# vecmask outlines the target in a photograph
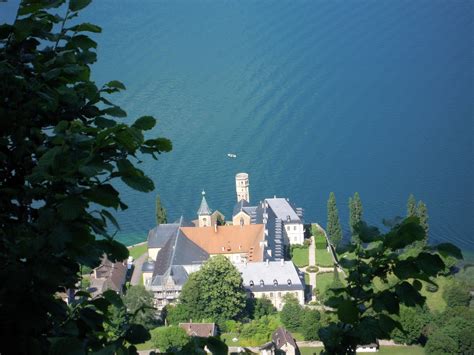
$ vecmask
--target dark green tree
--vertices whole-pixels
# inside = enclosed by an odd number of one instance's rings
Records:
[[[156,198],[155,209],[156,217],[156,221],[157,225],[164,224],[168,223],[167,222],[167,216],[165,208],[162,205],[161,200],[159,195],[157,195]]]
[[[428,218],[429,218],[426,204],[422,201],[419,201],[416,208],[416,215],[419,219],[420,224],[423,228],[425,232],[425,237],[423,241],[426,243],[428,238],[429,229]]]
[[[304,313],[303,309],[296,298],[291,294],[286,294],[284,298],[285,303],[280,314],[280,318],[282,322],[287,329],[291,331],[298,331],[302,323]]]
[[[444,298],[448,307],[468,306],[471,298],[470,294],[470,290],[465,283],[452,279],[444,290],[443,294],[443,298]]]
[[[431,318],[428,309],[421,307],[407,307],[402,305],[400,308],[399,316],[394,318],[395,320],[399,321],[402,329],[395,328],[392,332],[391,339],[399,343],[406,344],[412,344],[419,343],[425,326],[429,323]]]
[[[303,318],[301,326],[301,332],[305,340],[310,341],[319,340],[319,336],[318,333],[321,326],[320,319],[321,321],[321,315],[319,311],[310,309],[306,309],[303,314]]]
[[[407,203],[407,217],[413,217],[417,215],[416,212],[417,209],[416,206],[417,203],[415,198],[413,194],[410,194]]]
[[[328,219],[327,224],[327,232],[330,240],[333,245],[337,248],[342,240],[342,230],[339,217],[338,210],[336,205],[336,201],[335,194],[331,191],[327,204]]]
[[[326,354],[353,354],[358,344],[372,343],[379,339],[388,339],[393,329],[402,327],[396,319],[399,313],[401,304],[410,307],[423,305],[426,299],[421,295],[422,281],[431,282],[430,277],[435,277],[444,270],[445,265],[437,253],[449,254],[462,259],[461,251],[451,244],[445,243],[432,248],[424,247],[415,255],[407,253],[406,247],[414,242],[424,239],[424,231],[416,217],[411,217],[394,226],[387,234],[381,234],[378,229],[362,223],[355,227],[361,242],[349,245],[347,249],[355,255],[354,259],[340,259],[340,265],[347,270],[347,286],[333,291],[334,295],[325,303],[337,310],[338,321],[331,323],[319,331],[319,335],[324,344]],[[382,281],[384,287],[375,286],[374,282],[376,278]]]
[[[349,224],[351,232],[352,239],[357,238],[358,238],[354,231],[354,226],[358,224],[362,219],[363,211],[362,203],[358,192],[355,192],[354,196],[349,198]]]
[[[134,314],[134,322],[142,325],[148,329],[151,329],[157,326],[156,314],[156,310],[154,307],[154,298],[153,294],[149,291],[145,289],[144,285],[136,285],[129,288],[123,298],[124,303],[130,313]]]
[[[223,322],[230,319],[235,319],[243,313],[246,303],[246,294],[242,282],[242,278],[239,272],[225,256],[219,255],[208,260],[199,271],[192,273],[183,288],[180,298],[180,302],[193,320],[211,319],[217,322]]]
[[[459,354],[459,347],[456,341],[444,332],[444,329],[438,329],[431,335],[427,342],[425,347],[425,351],[427,354],[434,355]]]
[[[264,297],[255,299],[255,305],[254,309],[253,318],[256,319],[269,315],[274,314],[276,313],[276,309],[273,305],[270,299],[266,298],[267,297]]]
[[[170,326],[166,327],[159,327],[155,329],[151,333],[151,339],[154,347],[159,349],[163,353],[174,353],[178,352],[184,348],[191,340],[186,331],[178,326]]]
[[[91,66],[96,60],[96,42],[86,34],[102,32],[99,26],[78,21],[79,13],[91,0],[22,0],[14,23],[0,25],[0,161],[0,278],[2,282],[0,293],[0,353],[8,353],[12,348],[19,354],[96,352],[106,348],[112,352],[124,351],[128,344],[143,341],[147,336],[139,326],[127,325],[124,336],[111,342],[104,331],[110,305],[117,300],[108,292],[104,297],[91,300],[83,293],[76,294],[77,302],[74,307],[68,307],[55,293],[67,291],[71,294],[80,280],[80,264],[92,268],[99,265],[101,256],[106,254],[111,262],[128,258],[128,250],[109,233],[108,222],[119,228],[111,210],[127,209],[111,182],[119,178],[131,188],[144,192],[152,191],[155,185],[136,165],[145,158],[172,150],[170,141],[162,138],[145,139],[144,132],[154,127],[156,120],[149,116],[140,117],[130,125],[123,122],[126,112],[110,101],[109,95],[126,89],[122,83],[114,80],[99,86],[91,80]]]
[[[166,321],[168,325],[177,325],[184,322],[189,322],[191,318],[188,310],[183,305],[178,303],[178,304],[174,306],[170,305],[166,306],[165,311],[162,313],[166,314]]]

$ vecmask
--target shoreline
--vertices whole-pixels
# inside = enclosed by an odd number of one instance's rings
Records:
[[[140,242],[132,245],[127,246],[127,249],[131,249],[131,248],[139,246],[147,243],[147,241],[142,241],[144,242]]]

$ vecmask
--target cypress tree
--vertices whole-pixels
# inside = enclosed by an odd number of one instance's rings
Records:
[[[338,210],[336,204],[336,200],[335,196],[333,192],[331,192],[327,204],[328,219],[327,224],[327,230],[330,240],[334,247],[338,248],[337,247],[340,243],[342,239],[342,230],[339,217]]]
[[[422,201],[420,200],[418,203],[416,210],[416,215],[419,219],[420,224],[423,228],[425,232],[425,242],[427,241],[428,237],[429,230],[428,219],[428,213],[426,204]]]
[[[416,200],[413,194],[410,194],[407,203],[407,217],[412,217],[417,215],[417,211]]]
[[[156,219],[157,225],[162,224],[166,224],[167,222],[167,218],[166,211],[163,207],[161,203],[161,199],[160,199],[159,195],[157,195],[156,200]]]
[[[356,242],[358,239],[357,233],[356,235],[354,231],[354,226],[356,226],[362,219],[363,209],[362,204],[359,193],[355,192],[354,196],[349,198],[349,224],[351,232],[353,242]]]

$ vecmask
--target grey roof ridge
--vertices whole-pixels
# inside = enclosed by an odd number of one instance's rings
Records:
[[[173,251],[170,259],[170,263],[168,271],[172,268],[171,267],[173,264],[174,256],[175,258],[176,248],[177,244],[180,233],[180,228],[181,226],[183,221],[183,216],[180,217],[179,225],[180,227],[179,227],[177,228],[175,242],[173,247]]]

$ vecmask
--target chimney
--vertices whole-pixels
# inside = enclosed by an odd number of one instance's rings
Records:
[[[214,229],[215,233],[217,233],[217,229],[218,227],[216,222],[214,225]]]

